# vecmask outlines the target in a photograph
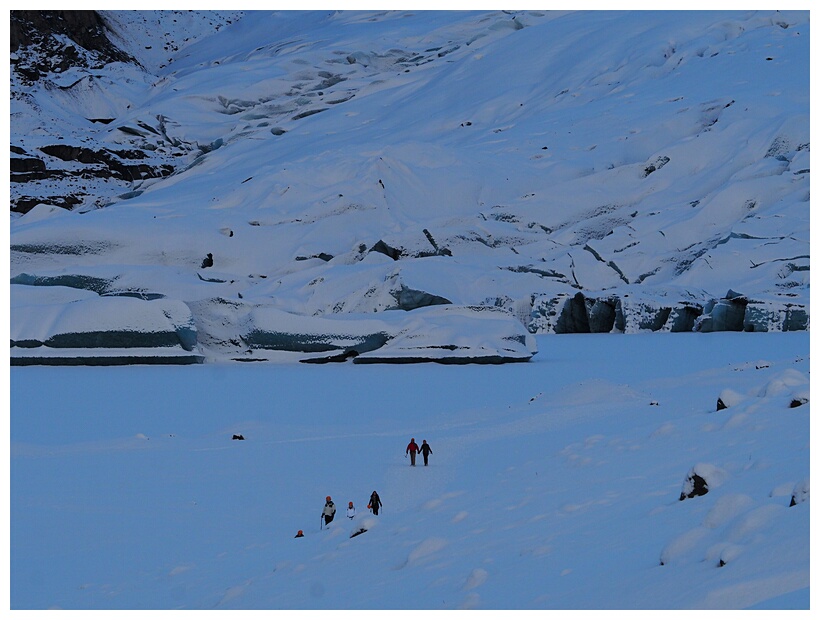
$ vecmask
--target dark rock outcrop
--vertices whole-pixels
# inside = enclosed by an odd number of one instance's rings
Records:
[[[795,485],[791,498],[789,506],[792,507],[805,502],[809,501],[810,489],[809,479],[805,479]]]
[[[679,498],[679,502],[687,498],[692,498],[708,494],[709,488],[706,480],[698,474],[692,471],[688,476],[684,484],[684,488]]]
[[[452,304],[451,301],[443,297],[423,291],[412,289],[403,284],[398,290],[391,292],[391,295],[395,298],[397,306],[393,309],[398,309],[408,311],[427,306]]]
[[[64,71],[72,67],[98,67],[111,62],[137,62],[134,58],[114,45],[108,37],[106,24],[97,11],[81,10],[45,11],[11,10],[10,15],[10,50],[13,54],[24,48],[34,48],[39,53],[16,56],[11,68],[27,81],[35,81],[45,74]],[[63,43],[64,38],[74,42],[76,46]],[[88,53],[81,53],[78,46]]]

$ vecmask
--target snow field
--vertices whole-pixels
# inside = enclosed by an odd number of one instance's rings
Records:
[[[14,368],[11,377],[11,604],[13,608],[204,609],[646,609],[808,607],[809,502],[789,507],[791,494],[809,486],[809,404],[790,408],[791,393],[808,390],[808,335],[798,334],[654,334],[538,337],[539,352],[530,363],[499,366],[312,366],[278,363],[161,368]],[[707,495],[678,502],[687,473],[694,468],[711,483]],[[432,446],[429,467],[410,467],[403,451],[411,436]],[[320,513],[326,494],[338,505],[337,517],[327,531],[320,531]],[[716,412],[717,395],[730,388],[746,399]],[[375,518],[364,508],[374,488],[383,499],[383,512]],[[352,524],[343,515],[351,499],[359,512]],[[352,539],[349,535],[364,524],[369,531]]]

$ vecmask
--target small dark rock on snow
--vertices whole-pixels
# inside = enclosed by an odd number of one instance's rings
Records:
[[[687,498],[693,498],[697,496],[702,496],[708,493],[708,485],[705,479],[696,473],[692,472],[687,478],[684,487],[684,491],[682,491],[678,501],[682,501]]]

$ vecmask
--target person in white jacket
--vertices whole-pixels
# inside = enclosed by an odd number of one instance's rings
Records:
[[[347,510],[347,517],[352,520],[355,516],[356,515],[356,511],[354,505],[352,501],[350,501]]]
[[[336,508],[330,496],[327,496],[325,505],[322,512],[322,516],[324,521],[324,526],[328,526],[330,522],[332,522],[336,512]]]

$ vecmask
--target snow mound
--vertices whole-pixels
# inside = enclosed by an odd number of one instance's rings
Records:
[[[62,287],[33,287],[21,286],[13,299],[12,307],[13,325],[11,332],[12,363],[22,363],[72,363],[84,358],[87,362],[102,363],[120,363],[151,358],[161,363],[202,361],[197,349],[197,334],[190,310],[182,301],[171,299],[160,299],[148,301],[128,296],[101,296],[85,291]]]

